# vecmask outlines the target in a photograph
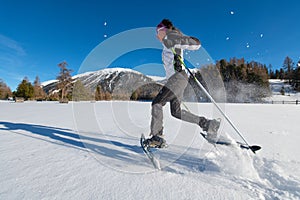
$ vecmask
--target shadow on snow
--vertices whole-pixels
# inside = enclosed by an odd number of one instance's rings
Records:
[[[36,139],[56,144],[57,145],[66,146],[72,148],[84,150],[90,150],[110,159],[118,160],[126,163],[130,165],[131,164],[151,166],[147,161],[139,144],[137,145],[125,144],[119,140],[130,140],[130,138],[122,138],[115,136],[106,136],[105,139],[90,137],[83,135],[76,134],[73,130],[55,127],[41,125],[21,123],[3,122],[0,121],[0,131],[3,130],[8,131]],[[171,159],[175,158],[173,163],[189,171],[213,171],[218,172],[219,168],[212,162],[208,160],[185,154],[179,156],[176,152],[165,151],[163,150],[159,152],[164,156],[162,157]],[[163,169],[166,171],[174,173],[182,173],[181,170],[175,170],[170,164]],[[29,134],[18,131],[27,131]],[[140,158],[136,157],[139,153]],[[138,138],[136,143],[139,143]]]

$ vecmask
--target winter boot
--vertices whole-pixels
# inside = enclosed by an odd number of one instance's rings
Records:
[[[215,120],[217,119],[213,119],[211,120],[207,120],[205,124],[204,124],[202,128],[207,134],[207,138],[211,139],[214,140],[212,139],[217,139],[218,128],[219,130],[221,120],[219,119]]]
[[[143,143],[144,146],[150,148],[162,148],[166,147],[166,142],[162,135],[154,135],[150,138],[145,140]]]

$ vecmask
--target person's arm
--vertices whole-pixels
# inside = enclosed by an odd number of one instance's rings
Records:
[[[175,48],[191,50],[196,50],[200,48],[201,46],[199,39],[196,38],[191,36],[184,36],[180,33],[179,32],[174,30],[167,33],[167,34],[163,39],[162,41],[167,48]]]

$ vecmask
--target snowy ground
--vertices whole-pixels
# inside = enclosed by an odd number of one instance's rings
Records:
[[[270,88],[272,92],[272,96],[265,98],[265,101],[270,102],[280,103],[281,102],[290,103],[294,102],[294,105],[296,100],[300,101],[300,93],[298,92],[293,91],[293,90],[292,86],[287,83],[285,82],[287,81],[276,79],[271,79],[269,80],[270,86]],[[281,91],[284,87],[284,95],[281,94]]]
[[[241,131],[249,143],[262,145],[262,149],[255,155],[249,151],[233,147],[218,146],[216,148],[206,142],[199,134],[200,128],[187,123],[182,123],[170,116],[168,104],[165,109],[165,134],[169,147],[156,153],[160,160],[162,167],[161,171],[154,170],[139,146],[139,134],[149,132],[150,108],[150,102],[124,102],[75,103],[61,104],[54,102],[30,102],[20,103],[0,102],[0,199],[231,199],[300,199],[300,162],[299,147],[300,137],[298,124],[300,111],[300,105],[227,104],[222,106],[226,113]],[[198,113],[211,117],[218,117],[217,113],[211,104],[190,104],[186,104],[193,112]],[[223,124],[220,130],[224,133],[234,133],[227,124]]]

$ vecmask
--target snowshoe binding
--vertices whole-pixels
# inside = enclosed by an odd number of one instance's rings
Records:
[[[143,142],[143,146],[146,148],[164,148],[168,145],[166,145],[166,141],[162,136],[156,135],[151,136],[153,137],[144,140]]]

